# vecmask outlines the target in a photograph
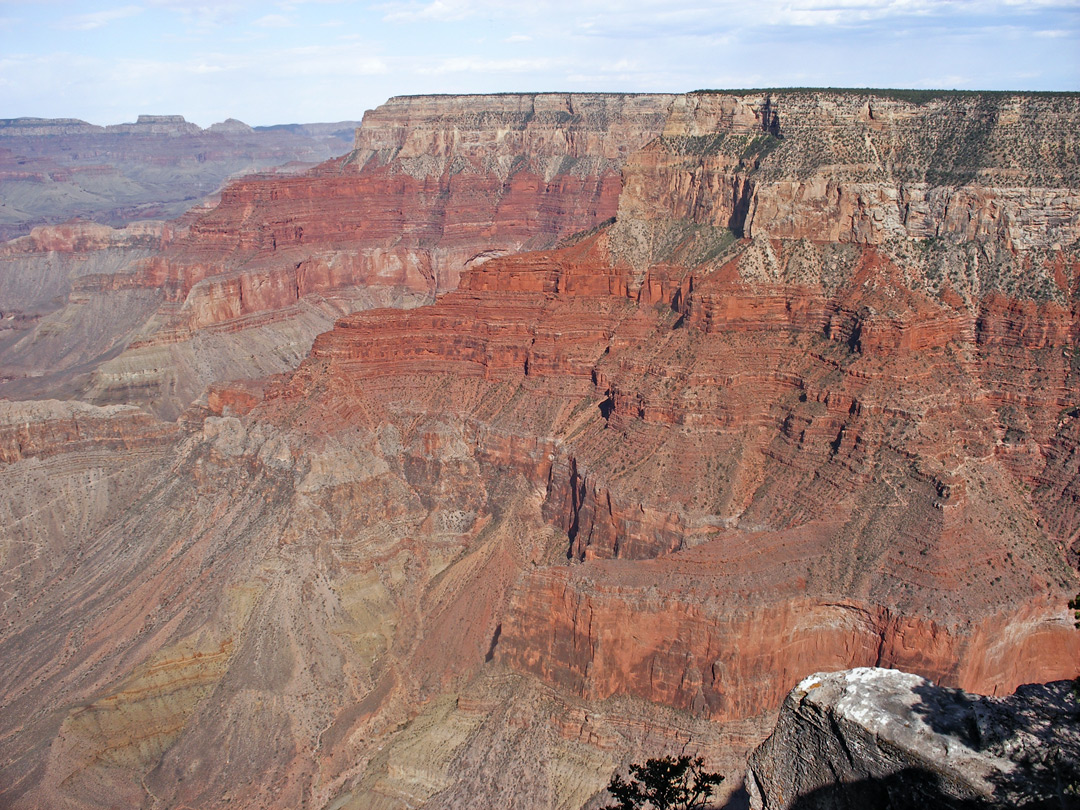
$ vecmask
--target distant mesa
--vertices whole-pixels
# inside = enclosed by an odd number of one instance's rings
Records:
[[[196,124],[187,122],[183,115],[139,115],[135,123],[124,123],[101,127],[78,119],[70,118],[51,119],[32,117],[23,117],[11,119],[0,119],[0,136],[62,136],[113,133],[180,135],[201,134],[204,130]]]
[[[254,133],[287,133],[298,137],[333,138],[351,141],[360,121],[279,124],[253,127],[235,118],[229,118],[204,129],[186,120],[183,115],[160,115],[140,114],[135,122],[99,126],[76,118],[56,118],[24,117],[0,119],[0,137],[27,137],[120,134],[159,135],[198,135],[208,133],[228,135],[246,135]]]
[[[197,135],[203,132],[202,128],[195,124],[189,122],[181,115],[139,115],[136,122],[132,124],[128,123],[108,126],[105,131],[112,133],[122,133],[177,136],[182,135]]]
[[[288,125],[282,128],[253,128],[232,117],[204,129],[180,115],[141,114],[132,122],[100,126],[75,118],[20,117],[0,120],[0,242],[28,234],[36,226],[62,223],[76,217],[118,227],[137,220],[174,218],[216,191],[230,177],[288,166],[290,171],[313,166],[347,152],[353,144],[356,121]]]
[[[87,123],[79,119],[69,118],[50,119],[34,117],[22,117],[11,119],[0,119],[0,137],[28,137],[101,134],[105,132],[105,128]]]
[[[210,126],[207,131],[212,133],[235,134],[246,134],[254,132],[253,128],[237,119],[229,118],[222,122],[216,123]]]
[[[187,124],[186,119],[181,115],[139,115],[136,123],[140,125],[165,124]]]

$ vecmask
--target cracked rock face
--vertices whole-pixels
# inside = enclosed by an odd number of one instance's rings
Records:
[[[827,808],[902,807],[985,808],[1010,807],[1080,807],[1080,704],[1070,681],[1024,685],[1010,697],[987,697],[939,686],[919,676],[894,670],[868,667],[813,675],[800,682],[785,700],[773,734],[751,755],[745,783],[754,810]]]

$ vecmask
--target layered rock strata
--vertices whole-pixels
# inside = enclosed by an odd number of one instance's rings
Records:
[[[171,239],[171,228],[162,222],[143,222],[120,229],[89,223],[73,223],[35,228],[29,235],[0,244],[0,299],[3,303],[0,315],[6,330],[18,328],[16,322],[39,317],[57,309],[84,277],[113,276],[128,270],[133,262],[160,252]]]
[[[619,219],[679,219],[728,228],[747,236],[879,244],[895,238],[946,238],[956,241],[991,242],[1007,250],[1068,245],[1080,237],[1080,211],[1076,107],[1074,96],[1043,97],[1006,94],[944,95],[917,105],[874,95],[776,92],[734,96],[703,93],[684,96],[674,102],[663,136],[633,158],[627,170],[627,193],[622,200]]]
[[[79,217],[119,228],[136,220],[172,218],[178,216],[214,193],[232,176],[282,167],[286,171],[312,166],[348,150],[356,122],[254,129],[234,120],[203,129],[175,115],[142,115],[136,122],[102,127],[73,119],[0,119],[0,240],[21,236],[38,226],[63,223]]]
[[[375,265],[368,272],[377,277],[381,265],[396,262],[416,268],[409,282],[436,293],[454,288],[464,267],[504,253],[547,247],[575,232],[591,228],[615,214],[621,187],[619,172],[625,160],[660,132],[671,95],[511,94],[503,96],[422,96],[393,99],[367,115],[358,129],[353,153],[307,177],[269,182],[256,179],[228,189],[219,208],[192,226],[197,244],[266,251],[306,245],[332,247],[348,243]]]
[[[768,219],[733,221],[722,211],[763,211],[773,183],[809,175],[847,179],[855,164],[799,157],[794,109],[821,123],[817,137],[875,131],[887,107],[895,122],[891,166],[923,160],[903,181],[937,183],[929,158],[896,132],[919,132],[972,101],[908,104],[882,97],[813,94],[668,97],[655,139],[621,159],[612,104],[649,120],[647,98],[525,97],[396,100],[365,122],[352,159],[320,168],[308,181],[347,210],[349,181],[443,217],[442,239],[419,217],[385,289],[458,287],[425,307],[344,312],[293,373],[215,385],[171,427],[140,427],[162,438],[134,475],[95,472],[103,501],[59,497],[53,514],[27,507],[12,519],[37,565],[0,616],[1,691],[0,801],[15,807],[281,805],[363,808],[593,805],[614,769],[659,753],[697,752],[734,779],[786,692],[810,672],[858,666],[902,666],[950,686],[1004,695],[1026,682],[1073,676],[1080,645],[1066,602],[1076,593],[1076,391],[1080,260],[1065,222],[1008,233],[943,229],[938,238],[859,239],[807,214],[803,239],[769,234]],[[298,182],[267,179],[244,186],[163,253],[96,285],[146,285],[171,306],[117,361],[277,317],[276,301],[312,278],[307,296],[343,293],[370,265],[334,276],[330,256],[365,255]],[[531,151],[522,171],[538,182],[559,152],[587,142],[625,172],[615,221],[566,237],[573,216],[545,218],[529,205],[575,194],[602,200],[604,182],[563,169],[528,193],[500,185],[516,212],[487,233],[457,206],[503,170],[499,143]],[[10,455],[3,484],[76,477],[92,443]],[[1010,186],[1007,160],[981,160],[994,187],[1076,186],[1050,159]],[[509,240],[440,277],[439,256],[493,244],[501,232]],[[513,254],[525,219],[547,249]],[[64,436],[64,415],[42,414],[35,434]],[[392,218],[356,228],[375,243],[392,233]],[[248,257],[242,273],[216,274],[217,256]],[[445,186],[453,206],[433,210],[424,195]],[[1005,127],[1011,96],[989,96],[1001,127]],[[1049,119],[1056,99],[1018,99]]]
[[[650,275],[636,294],[628,294],[633,271],[601,271],[606,234],[562,251],[490,262],[436,305],[406,314],[376,311],[351,317],[315,343],[310,363],[268,405],[317,391],[343,405],[368,428],[437,411],[456,421],[478,455],[545,487],[544,514],[567,533],[569,558],[671,559],[661,564],[597,564],[532,571],[515,593],[495,651],[500,660],[591,698],[629,692],[721,718],[752,716],[784,697],[786,663],[770,659],[767,666],[746,652],[755,639],[785,638],[802,666],[892,662],[988,692],[1009,690],[1033,674],[1063,673],[1078,647],[1061,610],[1071,578],[1052,539],[1038,539],[1038,512],[1009,492],[1020,483],[1003,442],[1000,462],[985,460],[1006,430],[993,395],[984,389],[978,362],[956,354],[975,334],[971,317],[902,290],[894,267],[872,248],[848,252],[855,299],[836,301],[818,291],[742,286],[736,274],[758,260],[752,245],[715,274]],[[699,303],[724,299],[730,314],[722,327],[695,318]],[[879,321],[869,313],[881,298],[905,309]],[[928,449],[944,435],[964,436],[943,456]],[[757,570],[773,576],[767,597],[752,585]],[[1065,397],[1072,369],[1061,365],[1058,392]],[[677,643],[664,636],[665,625],[684,630]],[[656,306],[641,306],[645,289],[661,298]],[[861,314],[862,323],[845,325],[844,309]],[[808,261],[805,247],[783,259]],[[1031,575],[1049,578],[1029,592]],[[679,311],[670,304],[689,288]],[[1042,425],[1044,441],[1058,426]],[[741,653],[725,664],[724,649]],[[1005,643],[997,630],[1013,626]]]
[[[97,402],[140,401],[171,419],[213,381],[278,372],[295,367],[316,332],[330,327],[333,318],[372,303],[410,305],[456,287],[461,271],[497,255],[546,246],[609,219],[617,210],[623,162],[662,129],[670,95],[528,95],[396,98],[366,116],[350,154],[301,176],[258,176],[229,185],[216,209],[190,217],[168,248],[151,260],[133,261],[119,273],[83,279],[67,307],[3,354],[11,376],[20,377],[20,368],[49,369],[51,385],[39,380],[37,386],[58,394],[77,390]],[[245,333],[235,350],[219,347],[232,368],[223,371],[210,350],[191,347],[197,334]],[[297,343],[279,363],[244,362],[267,349],[267,339],[250,333],[276,323],[290,334],[278,336],[272,326],[270,342]],[[122,331],[85,313],[114,307],[130,313],[131,329]],[[67,349],[76,330],[86,350],[74,355]],[[28,256],[25,273],[45,258]],[[27,386],[18,385],[9,395],[26,396]],[[45,336],[64,332],[64,345]],[[136,312],[130,301],[135,297],[143,304]],[[170,373],[177,366],[196,372]],[[71,380],[76,365],[83,377]]]

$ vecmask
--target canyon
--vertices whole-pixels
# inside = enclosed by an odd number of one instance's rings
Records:
[[[0,334],[0,700],[0,803],[15,808],[54,807],[599,807],[609,776],[626,763],[669,752],[699,754],[737,790],[750,751],[767,736],[787,693],[811,673],[865,666],[895,667],[982,695],[1009,695],[1021,684],[1076,676],[1080,641],[1066,602],[1080,590],[1080,98],[1074,94],[705,91],[679,95],[530,94],[399,97],[366,114],[349,153],[302,173],[247,176],[224,188],[218,204],[161,224],[43,226],[0,247],[4,326]]]
[[[139,115],[136,122],[101,127],[76,119],[0,118],[0,239],[7,240],[28,234],[34,227],[82,219],[116,227],[138,220],[175,218],[212,195],[230,178],[260,170],[297,172],[336,156],[348,148],[356,122],[348,121],[331,124],[303,124],[253,128],[232,118],[204,129],[177,115]]]

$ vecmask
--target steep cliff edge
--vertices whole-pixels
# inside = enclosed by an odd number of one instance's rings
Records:
[[[88,277],[68,306],[29,335],[30,322],[16,312],[11,323],[23,331],[2,354],[10,376],[48,372],[35,386],[50,394],[77,392],[97,402],[139,401],[172,418],[215,379],[263,375],[293,368],[315,334],[340,315],[378,302],[410,305],[456,287],[461,271],[494,256],[546,247],[619,214],[613,252],[640,271],[681,242],[683,264],[714,254],[726,234],[881,244],[920,238],[937,267],[926,282],[932,293],[948,287],[971,305],[991,290],[1062,300],[1042,261],[1017,269],[1017,257],[1072,244],[1080,231],[1076,179],[1075,106],[1070,97],[993,94],[947,96],[916,104],[874,95],[790,93],[659,95],[549,94],[398,98],[367,114],[349,155],[302,176],[253,177],[228,187],[216,209],[190,218],[167,249],[151,261],[123,268],[123,278]],[[231,357],[224,365],[191,344],[195,334],[231,334],[216,353]],[[112,324],[91,314],[114,307],[131,314],[132,328],[114,341]],[[250,363],[277,338],[292,346],[274,363]],[[283,323],[288,335],[245,333]],[[25,396],[30,388],[18,383],[8,395]],[[147,299],[137,312],[126,298]],[[684,252],[696,240],[697,256]]]
[[[1009,697],[990,698],[938,686],[922,678],[895,670],[865,669],[811,675],[794,688],[782,707],[774,732],[750,757],[746,779],[752,810],[779,810],[783,808],[920,807],[963,808],[1074,807],[1080,804],[1080,713],[1071,681],[1026,685]]]
[[[470,273],[457,292],[411,314],[377,311],[352,316],[315,342],[311,358],[286,387],[271,392],[267,414],[320,400],[364,431],[389,423],[402,432],[436,412],[476,457],[545,488],[544,515],[567,534],[566,557],[586,563],[528,570],[512,595],[494,652],[497,660],[588,698],[631,693],[725,720],[753,716],[780,702],[793,669],[892,663],[986,691],[1006,691],[1036,673],[1066,675],[1080,649],[1062,610],[1075,576],[1063,561],[1060,540],[1039,529],[1039,509],[1023,494],[1030,481],[1013,465],[1000,406],[973,347],[975,328],[970,314],[905,290],[896,268],[874,248],[776,247],[789,270],[832,264],[853,282],[830,297],[818,286],[748,283],[771,246],[744,243],[717,268],[655,268],[633,294],[634,271],[608,261],[606,233],[559,251],[495,260]],[[1030,391],[1029,412],[1059,411],[1074,370],[1065,362],[1041,368],[1043,392]],[[701,306],[722,299],[726,308],[707,319],[695,316]],[[1036,421],[1043,442],[1060,427],[1053,419]],[[675,640],[663,628],[680,627]]]
[[[633,158],[627,169],[627,193],[620,203],[620,220],[690,220],[702,225],[729,228],[740,235],[880,244],[892,239],[942,237],[958,242],[990,243],[1005,251],[1071,245],[1080,235],[1078,112],[1074,95],[970,94],[943,95],[918,104],[893,99],[887,94],[780,92],[734,95],[702,93],[683,96],[674,102],[663,136]]]
[[[217,209],[192,225],[194,244],[258,251],[277,251],[296,246],[348,247],[357,252],[367,273],[351,280],[360,284],[377,278],[392,264],[414,267],[414,276],[401,280],[433,293],[455,289],[459,275],[469,265],[501,254],[548,247],[570,234],[593,227],[616,213],[621,184],[619,173],[626,158],[654,138],[663,127],[671,95],[509,94],[494,96],[424,96],[397,98],[366,114],[351,154],[309,176],[279,181],[254,179],[229,188]]]
[[[0,355],[10,377],[41,376],[31,386],[18,381],[0,390],[11,396],[78,393],[95,402],[137,401],[172,419],[214,381],[276,373],[295,368],[315,336],[342,314],[374,305],[414,305],[455,286],[463,269],[498,255],[547,246],[611,218],[617,209],[623,162],[662,129],[671,95],[526,94],[502,96],[401,98],[368,113],[357,131],[353,153],[300,176],[252,176],[227,186],[214,210],[188,216],[168,247],[148,261],[134,255],[121,272],[84,278],[68,304],[39,323],[26,324]],[[131,313],[129,329],[120,331],[103,313],[113,309]],[[21,269],[24,276],[48,258],[35,255]],[[134,297],[145,303],[136,313],[128,302]]]

